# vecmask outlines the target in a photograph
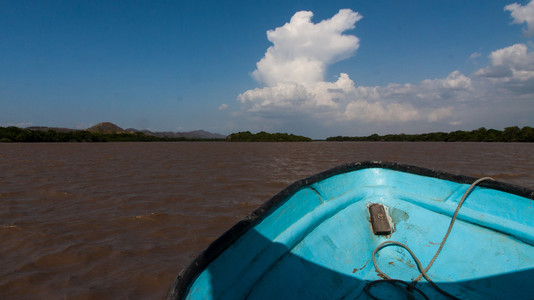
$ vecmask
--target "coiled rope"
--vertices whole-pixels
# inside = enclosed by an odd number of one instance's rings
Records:
[[[439,292],[448,297],[454,299],[458,299],[458,298],[448,293],[437,286],[429,277],[427,273],[437,258],[444,246],[445,242],[446,242],[456,220],[457,216],[462,205],[472,191],[480,182],[488,180],[494,181],[494,179],[490,177],[483,177],[472,183],[466,191],[458,204],[450,222],[449,227],[436,253],[424,270],[419,260],[409,247],[399,242],[393,241],[386,241],[377,246],[373,252],[372,255],[373,264],[377,272],[383,279],[370,282],[364,287],[364,290],[371,298],[376,299],[370,292],[370,287],[380,282],[385,282],[400,283],[407,286],[407,290],[410,294],[414,290],[427,299],[429,298],[420,290],[415,287],[418,281],[423,277]],[[376,262],[375,257],[376,253],[381,249],[390,245],[394,245],[402,247],[408,251],[416,263],[420,273],[410,284],[402,280],[391,278],[382,271],[381,271]]]

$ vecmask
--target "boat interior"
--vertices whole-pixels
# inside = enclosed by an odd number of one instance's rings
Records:
[[[407,250],[396,245],[388,245],[376,250],[385,241],[399,242],[410,248],[425,268],[438,250],[460,200],[471,185],[383,168],[368,168],[335,175],[299,188],[286,199],[273,207],[267,215],[244,233],[201,272],[189,288],[188,297],[195,298],[235,299],[240,298],[260,299],[317,298],[341,299],[428,298],[435,299],[447,298],[424,278],[420,279],[411,291],[405,287],[421,273],[414,259]],[[531,199],[483,187],[474,187],[460,209],[456,221],[439,255],[426,274],[434,283],[452,296],[460,298],[524,298],[529,289],[532,298],[534,271],[534,205]],[[370,206],[380,203],[385,213],[378,213],[377,219],[386,220],[391,230],[375,234],[371,221]],[[386,273],[389,278],[404,281],[406,285],[384,280]],[[376,265],[372,262],[374,250]]]

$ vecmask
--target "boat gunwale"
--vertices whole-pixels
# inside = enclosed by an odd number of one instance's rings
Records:
[[[178,275],[172,285],[166,299],[184,299],[190,287],[194,281],[206,268],[211,263],[215,260],[246,232],[251,228],[257,225],[297,192],[302,189],[310,186],[315,183],[340,174],[366,169],[378,168],[385,169],[445,180],[461,184],[470,184],[478,178],[464,175],[458,175],[446,172],[399,163],[379,161],[366,161],[362,162],[353,162],[340,165],[295,182],[286,187],[229,229],[213,242],[184,269]],[[478,186],[512,194],[529,199],[534,200],[534,190],[516,185],[497,181],[483,181]]]

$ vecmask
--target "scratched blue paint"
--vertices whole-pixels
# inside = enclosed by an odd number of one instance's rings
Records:
[[[258,224],[249,230],[205,269],[192,284],[186,298],[191,299],[314,299],[369,298],[362,290],[368,282],[379,279],[371,259],[373,250],[383,241],[390,240],[404,243],[411,248],[425,267],[438,248],[458,203],[469,185],[381,168],[370,168],[337,175],[303,188],[292,196]],[[428,274],[441,288],[460,298],[508,298],[534,298],[534,207],[531,199],[477,186],[461,208],[457,221],[443,250]],[[387,246],[376,255],[378,265],[389,277],[409,282],[419,274],[414,262],[406,251],[398,247]],[[367,206],[371,203],[381,203],[387,207],[396,230],[389,236],[375,236],[370,227]],[[405,298],[404,294],[393,287],[377,286],[374,291],[380,296]],[[417,286],[430,298],[443,297],[423,279]]]

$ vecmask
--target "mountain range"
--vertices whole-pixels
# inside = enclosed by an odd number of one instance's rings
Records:
[[[145,134],[158,137],[179,138],[183,137],[186,138],[213,139],[224,139],[226,136],[220,134],[208,132],[209,131],[200,130],[185,132],[173,132],[169,131],[161,132],[155,132],[147,130],[140,130],[132,128],[128,128],[124,129],[110,122],[103,122],[86,129],[87,131],[97,133],[111,134],[120,133],[130,133],[141,132]],[[78,131],[78,129],[62,128],[55,127],[35,126],[27,127],[27,129],[44,131],[53,130],[59,132],[65,132]]]

